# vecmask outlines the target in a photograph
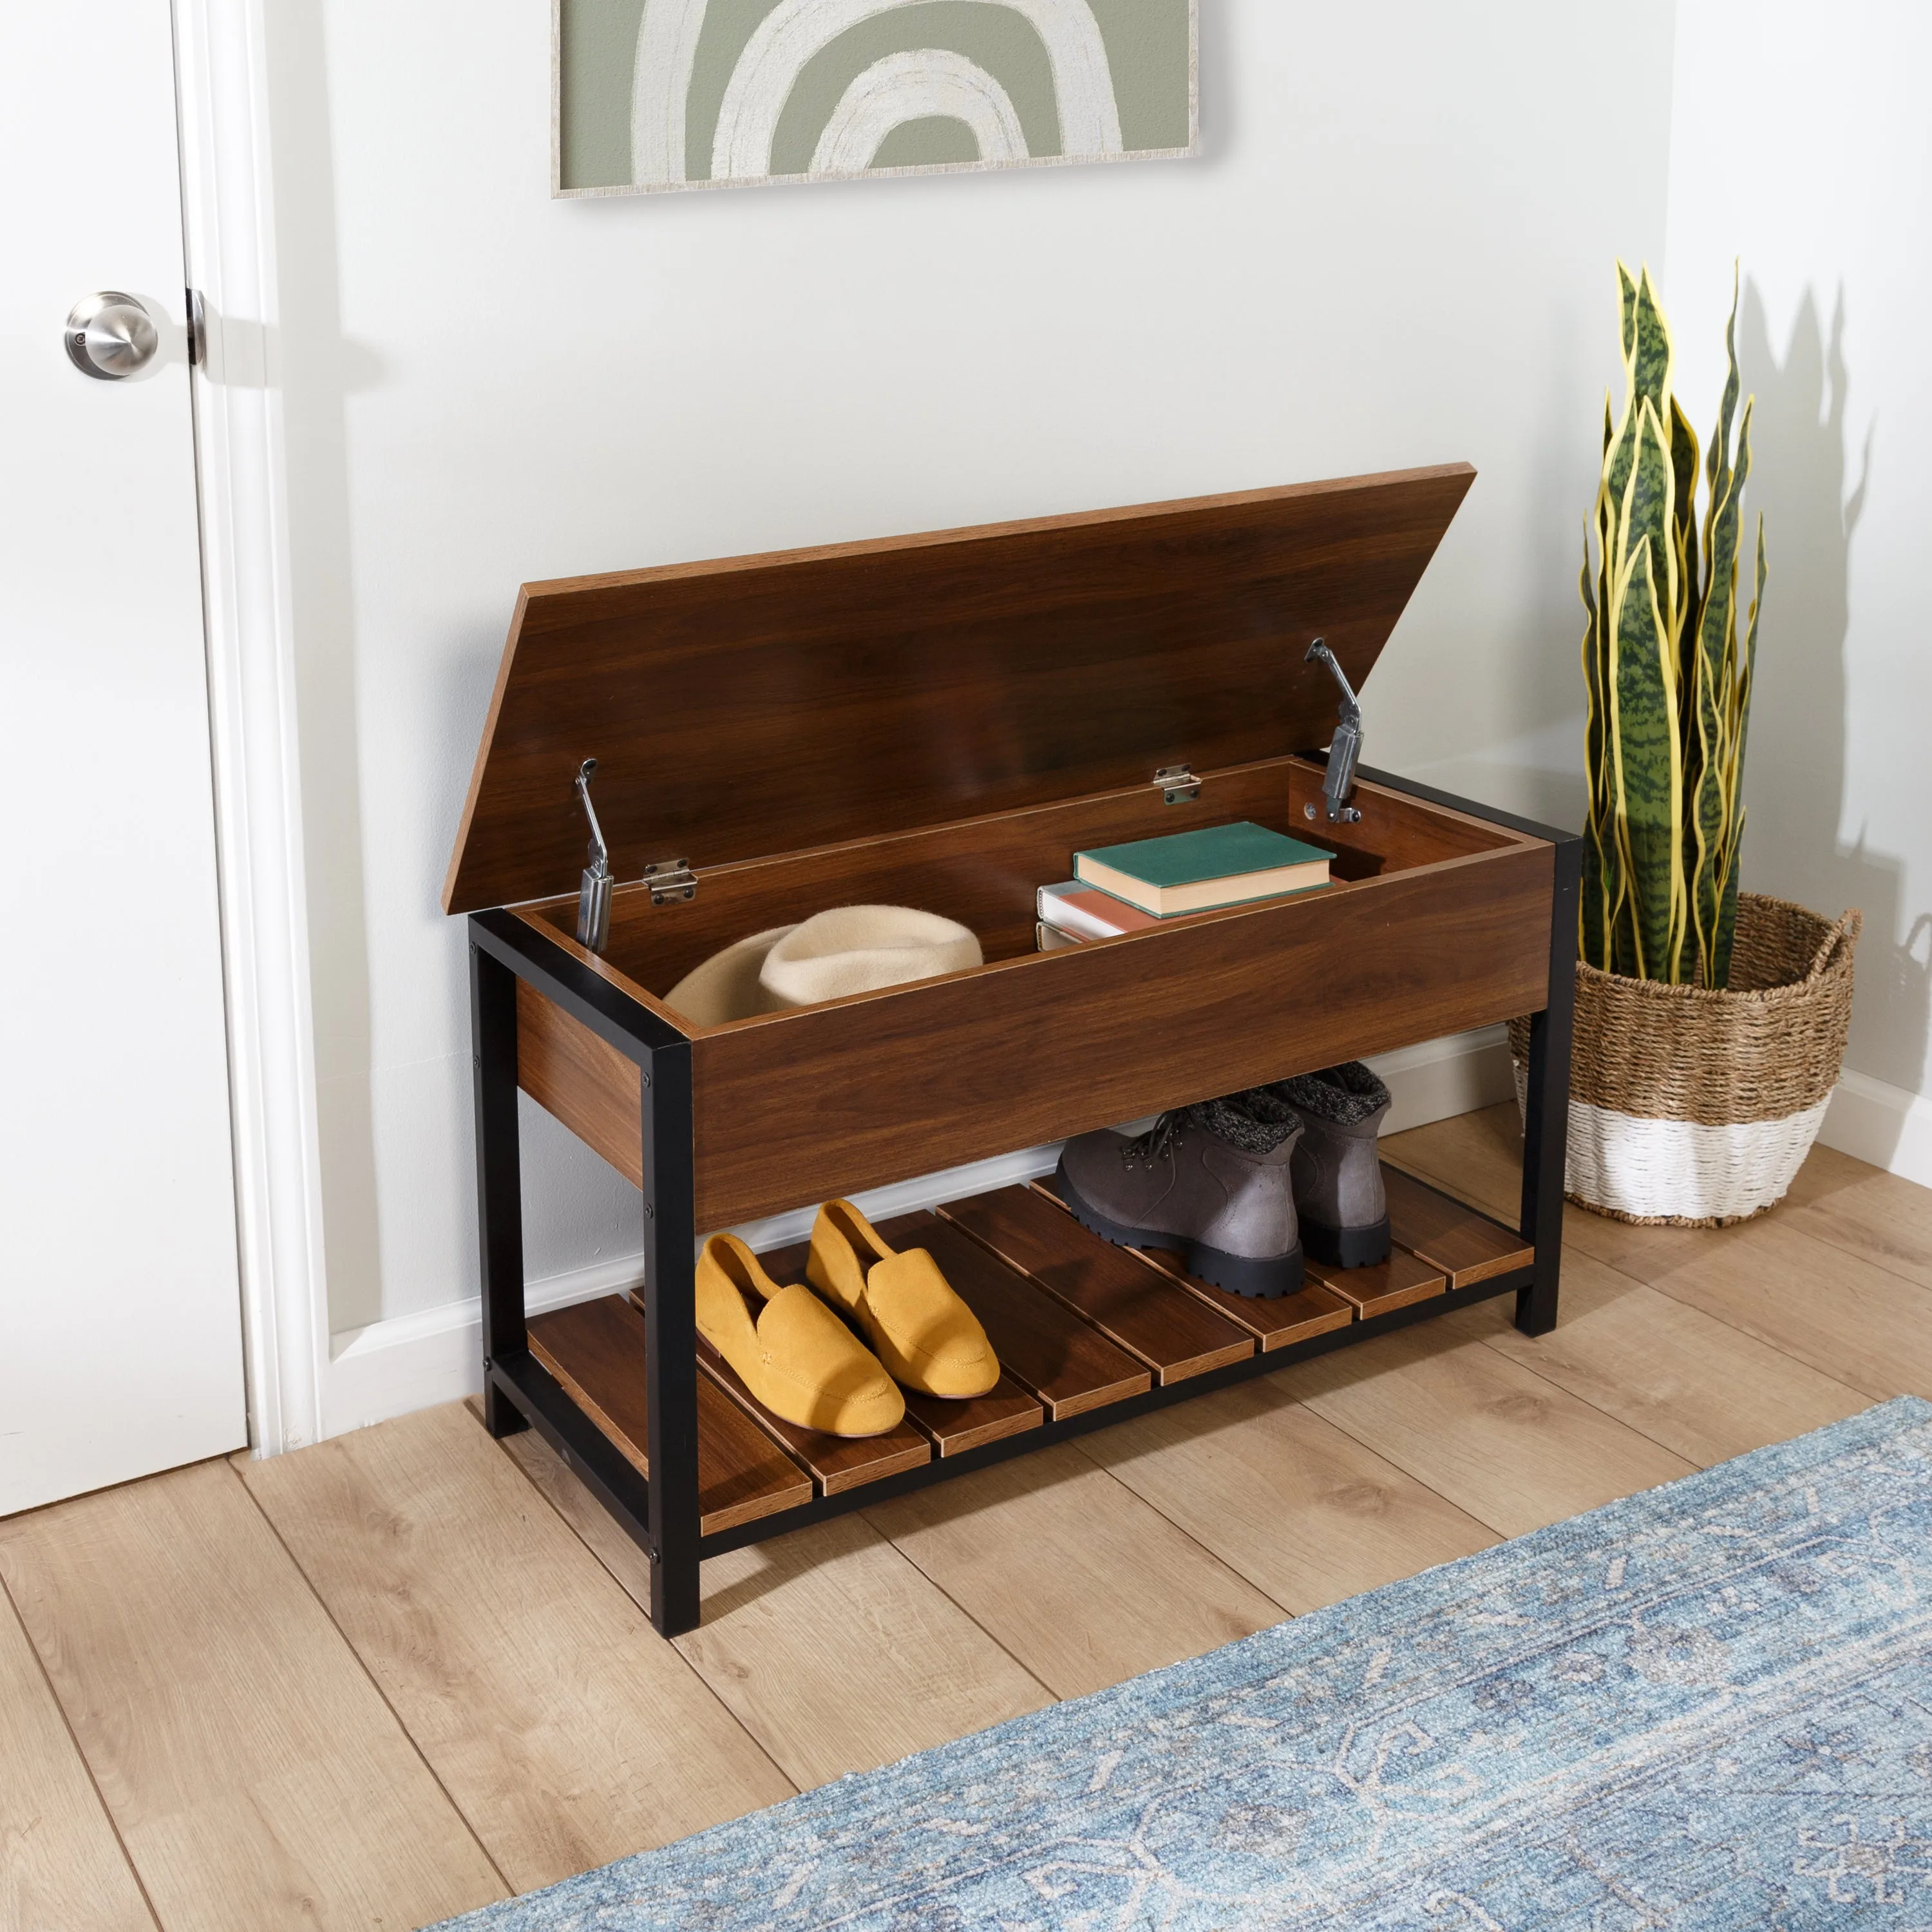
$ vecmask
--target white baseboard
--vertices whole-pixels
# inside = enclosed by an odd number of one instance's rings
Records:
[[[479,1304],[472,1298],[376,1323],[336,1336],[326,1378],[323,1426],[332,1436],[475,1393],[481,1388]],[[1394,1096],[1384,1130],[1400,1131],[1512,1098],[1514,1089],[1504,1029],[1498,1026],[1402,1049],[1371,1061]],[[1053,1142],[860,1194],[855,1199],[868,1216],[885,1218],[1051,1172],[1060,1146]],[[534,1313],[629,1288],[640,1279],[640,1258],[632,1256],[530,1283],[526,1306]],[[742,1227],[736,1231],[759,1252],[799,1240],[808,1235],[814,1210],[808,1208]]]
[[[1924,1186],[1932,1187],[1932,1100],[1849,1069],[1841,1075],[1819,1135],[1824,1144]]]
[[[1506,1028],[1500,1024],[1403,1048],[1371,1059],[1369,1063],[1389,1087],[1394,1100],[1382,1131],[1398,1132],[1515,1099],[1515,1090]]]
[[[324,1418],[326,1434],[332,1436],[478,1392],[481,1387],[480,1302],[473,1298],[380,1322],[336,1336],[326,1379]],[[526,1285],[526,1310],[532,1314],[630,1288],[642,1279],[639,1256],[628,1256]]]

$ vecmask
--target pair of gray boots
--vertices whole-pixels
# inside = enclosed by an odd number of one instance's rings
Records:
[[[1133,1138],[1108,1130],[1082,1136],[1065,1144],[1056,1174],[1057,1190],[1067,1207],[1090,1230],[1118,1244],[1178,1250],[1191,1274],[1245,1297],[1278,1298],[1302,1285],[1304,1256],[1343,1268],[1372,1265],[1388,1258],[1390,1235],[1376,1139],[1391,1098],[1384,1084],[1359,1060],[1164,1114],[1148,1132]]]

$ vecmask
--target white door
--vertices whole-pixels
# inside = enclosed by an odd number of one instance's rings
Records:
[[[0,4],[0,1514],[236,1448],[246,1425],[170,30],[168,0],[96,0],[87,5]],[[77,299],[101,290],[134,296],[159,325],[155,359],[129,380],[91,380],[68,360],[62,327]]]

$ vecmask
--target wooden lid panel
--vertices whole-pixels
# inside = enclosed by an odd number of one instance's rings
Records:
[[[574,891],[587,842],[572,783],[584,757],[600,760],[593,793],[619,880],[638,878],[649,862],[680,856],[701,868],[993,813],[1149,781],[1159,766],[1186,761],[1202,772],[1325,745],[1336,716],[1336,692],[1325,669],[1301,662],[1308,639],[1322,634],[1359,690],[1474,476],[1460,465],[1084,515],[525,586],[502,662],[443,898],[452,913]]]

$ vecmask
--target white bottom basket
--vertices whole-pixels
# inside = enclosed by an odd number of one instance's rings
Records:
[[[1815,1141],[1830,1100],[1828,1096],[1815,1106],[1779,1119],[1717,1126],[1632,1115],[1574,1099],[1570,1100],[1565,1191],[1571,1197],[1632,1220],[1646,1222],[1737,1220],[1760,1214],[1784,1198]],[[1520,1109],[1526,1100],[1527,1069],[1516,1063],[1514,1070]]]

